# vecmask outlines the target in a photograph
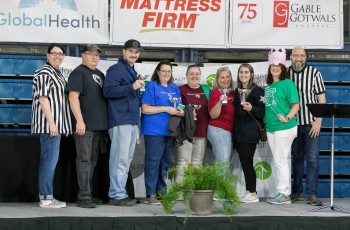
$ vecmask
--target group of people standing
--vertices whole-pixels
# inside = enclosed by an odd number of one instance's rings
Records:
[[[323,205],[317,197],[319,139],[321,119],[313,117],[306,106],[307,103],[325,103],[325,90],[321,74],[314,68],[306,64],[306,53],[302,47],[294,47],[291,56],[292,66],[286,69],[286,51],[282,49],[274,49],[269,52],[269,66],[267,78],[267,87],[263,89],[254,83],[254,70],[250,64],[242,64],[237,70],[237,87],[234,89],[231,71],[226,67],[218,68],[212,90],[206,85],[201,84],[201,68],[197,65],[189,65],[186,72],[187,84],[178,87],[174,82],[171,61],[160,61],[156,67],[148,84],[140,78],[134,67],[142,49],[139,41],[132,39],[125,42],[123,49],[123,57],[107,70],[106,77],[97,67],[102,51],[97,45],[91,44],[85,46],[82,51],[82,64],[74,69],[66,81],[59,69],[65,55],[65,50],[60,44],[54,43],[48,47],[46,64],[34,73],[33,88],[32,133],[39,135],[41,148],[39,172],[39,207],[56,208],[66,207],[66,203],[53,198],[53,177],[59,154],[61,135],[73,134],[76,147],[76,165],[79,188],[77,206],[85,208],[95,208],[96,202],[92,196],[92,178],[98,158],[100,142],[108,132],[110,141],[109,174],[110,178],[109,197],[109,204],[119,206],[132,206],[137,202],[129,197],[125,187],[136,144],[141,142],[141,133],[144,137],[145,153],[144,172],[146,193],[145,204],[161,204],[161,196],[166,193],[167,185],[165,179],[173,157],[176,165],[175,180],[181,180],[188,163],[198,166],[202,165],[208,138],[212,148],[216,161],[230,161],[233,147],[237,150],[244,174],[247,192],[240,200],[246,203],[259,202],[256,187],[256,177],[253,162],[256,146],[259,142],[259,127],[266,125],[268,140],[276,167],[278,179],[276,196],[268,201],[275,204],[286,204],[303,199],[303,162],[306,155],[307,165],[306,190],[308,195],[307,203],[314,205]],[[187,140],[179,141],[169,132],[168,125],[174,117],[193,121],[195,125],[184,130]],[[293,155],[293,172],[294,176],[292,192],[290,186],[290,158],[291,150]],[[246,97],[242,100],[243,89]]]

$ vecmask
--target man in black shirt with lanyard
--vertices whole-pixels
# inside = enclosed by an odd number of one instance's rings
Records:
[[[315,118],[310,112],[306,104],[311,103],[326,103],[325,89],[321,73],[314,67],[307,65],[306,60],[306,53],[304,47],[298,46],[292,50],[290,57],[292,64],[289,68],[290,79],[294,82],[298,90],[300,101],[300,108],[297,114],[298,128],[298,133],[292,145],[292,155],[293,178],[292,192],[291,197],[292,201],[299,201],[304,200],[303,195],[303,183],[302,183],[304,171],[304,158],[306,158],[306,190],[307,196],[306,203],[315,206],[322,206],[322,202],[317,198],[317,192],[319,169],[320,132],[321,128],[322,118]]]

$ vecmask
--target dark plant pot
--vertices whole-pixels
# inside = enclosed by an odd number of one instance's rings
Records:
[[[190,206],[191,214],[196,215],[207,215],[211,214],[212,209],[213,205],[213,197],[214,191],[212,190],[195,190],[193,194],[190,199],[189,206]]]

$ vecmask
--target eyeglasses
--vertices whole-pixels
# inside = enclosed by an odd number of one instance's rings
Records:
[[[165,74],[171,74],[173,72],[171,70],[167,71],[168,70],[158,70],[161,72]]]
[[[55,56],[59,56],[60,57],[64,56],[64,53],[60,52],[50,52],[50,55]]]
[[[302,54],[304,55],[299,55],[293,54],[295,55],[291,55],[292,57],[297,58],[306,58],[306,55]]]
[[[94,53],[88,52],[84,52],[84,54],[87,54],[91,56],[100,57],[100,53]]]

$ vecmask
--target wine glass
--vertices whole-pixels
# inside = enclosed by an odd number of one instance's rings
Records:
[[[142,74],[138,74],[137,78],[138,76],[138,79],[145,81],[150,75],[148,74],[144,75]],[[140,90],[142,92],[146,91],[145,90],[145,87],[141,87]]]
[[[226,95],[229,91],[229,89],[227,88],[223,88],[221,89],[222,93]],[[223,105],[227,105],[228,103],[227,97],[225,98],[221,101]]]
[[[238,90],[240,97],[241,105],[244,105],[246,103],[246,99],[249,94],[251,90],[249,89],[238,89]]]

